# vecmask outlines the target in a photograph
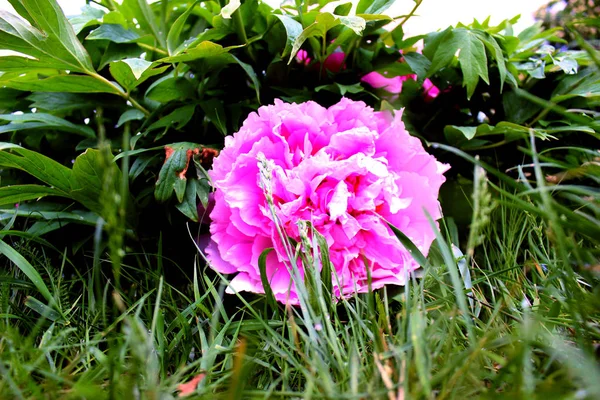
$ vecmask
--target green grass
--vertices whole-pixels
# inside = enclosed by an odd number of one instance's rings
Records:
[[[89,271],[72,266],[60,250],[40,245],[27,236],[12,236],[9,225],[4,240],[32,264],[8,262],[0,280],[0,398],[136,398],[159,399],[177,396],[177,385],[201,373],[206,374],[192,398],[354,399],[451,398],[555,398],[590,399],[600,397],[600,373],[596,344],[600,338],[598,279],[598,244],[571,223],[581,216],[592,222],[597,216],[598,193],[588,186],[566,185],[545,191],[540,169],[534,168],[526,193],[491,182],[478,166],[473,197],[473,217],[467,237],[462,239],[451,217],[440,224],[440,234],[421,272],[403,288],[394,287],[333,302],[325,295],[319,273],[311,274],[308,285],[301,285],[302,307],[273,306],[265,297],[224,295],[225,281],[207,270],[201,257],[197,257],[194,273],[186,282],[171,283],[161,273],[164,266],[156,261],[161,255],[126,255],[120,267],[120,288],[111,281],[113,264],[98,250]],[[39,285],[31,283],[31,268],[41,275],[55,307],[46,306]],[[318,263],[317,246],[304,242],[304,263]],[[451,243],[462,245],[466,255],[457,258]],[[565,203],[575,211],[563,214]]]

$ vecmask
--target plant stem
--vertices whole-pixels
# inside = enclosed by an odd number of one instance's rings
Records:
[[[240,11],[240,7],[232,14],[232,18],[234,23],[236,33],[240,41],[246,45],[246,50],[251,59],[256,63],[257,61],[251,49],[245,29],[243,20]]]
[[[137,43],[138,46],[151,51],[158,53],[162,55],[168,56],[168,52],[164,50],[147,44],[141,43]]]
[[[129,93],[124,92],[117,86],[102,76],[95,72],[88,72],[89,75],[102,82],[105,84],[110,86],[116,90],[113,93],[118,95],[127,101],[129,101],[133,107],[144,113],[147,116],[151,115],[149,111],[135,100]]]

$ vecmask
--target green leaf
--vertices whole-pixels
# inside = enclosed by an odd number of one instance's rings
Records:
[[[196,1],[191,5],[190,5],[184,13],[180,16],[176,20],[171,27],[167,36],[167,47],[169,55],[172,56],[176,54],[176,50],[181,43],[182,42],[180,38],[182,31],[189,16],[192,12],[195,7],[200,1]]]
[[[403,55],[404,59],[406,62],[417,76],[419,80],[423,80],[427,76],[427,72],[431,65],[431,63],[428,58],[421,54],[416,52],[411,52]]]
[[[52,308],[48,306],[36,299],[28,295],[24,302],[25,306],[33,310],[42,316],[52,321],[58,321],[64,323],[63,317],[56,311]]]
[[[293,45],[302,32],[302,24],[290,17],[291,16],[275,14],[274,16],[280,20],[284,27],[287,35],[286,44],[285,48],[281,56],[283,58],[287,56],[292,50]]]
[[[95,226],[99,217],[97,214],[89,211],[76,210],[70,211],[61,211],[68,207],[63,204],[55,204],[45,202],[41,203],[28,203],[22,204],[17,208],[13,207],[9,209],[0,209],[0,214],[15,215],[31,219],[40,219],[50,221],[57,221],[63,224],[71,222],[91,226]]]
[[[38,185],[14,185],[10,186],[0,187],[0,205],[16,204],[25,201],[38,199],[47,196],[56,196],[67,197],[64,192],[58,190],[50,187]]]
[[[35,108],[38,110],[51,111],[55,113],[65,113],[76,109],[81,110],[91,109],[104,104],[93,96],[87,95],[82,95],[73,93],[49,92],[35,92],[28,96],[27,100],[31,101],[30,108]]]
[[[108,168],[113,168],[111,185],[114,185],[115,192],[119,193],[121,174],[116,164],[107,162],[102,154],[100,150],[89,148],[82,154],[77,157],[73,166],[70,193],[71,197],[89,209],[102,215],[104,207],[101,203],[102,194],[105,189],[103,186],[105,170]]]
[[[168,63],[187,62],[204,58],[208,58],[217,56],[228,52],[232,48],[239,47],[241,46],[236,46],[225,48],[218,44],[208,41],[203,41],[195,47],[186,49],[184,52],[177,55],[160,59],[158,62]]]
[[[56,303],[44,281],[41,276],[33,266],[19,253],[10,246],[1,240],[0,241],[0,254],[4,255],[24,273],[32,282],[45,299],[52,305],[56,305]]]
[[[244,70],[250,79],[254,87],[256,94],[257,101],[260,105],[260,84],[257,76],[252,66],[252,65],[243,62],[233,55],[230,56],[244,69]]]
[[[117,9],[132,23],[135,18],[137,20],[142,30],[148,33],[152,34],[162,48],[166,48],[166,43],[163,34],[160,32],[156,23],[155,16],[147,1],[148,0],[123,0],[121,4],[117,5]]]
[[[129,91],[131,90],[141,83],[141,76],[152,66],[152,62],[147,61],[139,58],[132,58],[110,63],[109,69],[112,75],[125,89]]]
[[[347,93],[354,93],[352,94],[360,93],[365,91],[363,87],[358,83],[351,85],[346,85],[340,84],[336,82],[336,83],[325,85],[319,86],[315,88],[315,92],[318,92],[322,90],[326,90],[334,93],[338,93],[343,96]]]
[[[449,125],[444,128],[444,132],[446,135],[450,134],[454,134],[459,133],[457,134],[462,135],[468,140],[472,140],[475,136],[477,131],[477,127],[461,126],[460,126]]]
[[[19,146],[6,143],[0,143],[0,150],[6,149],[10,149],[12,152],[0,151],[0,166],[19,169],[29,174],[60,191],[68,195],[71,188],[72,171],[68,168],[58,163],[50,158],[33,151],[25,149]]]
[[[56,116],[50,114],[40,113],[27,113],[22,115],[8,114],[0,115],[0,121],[9,121],[10,123],[6,125],[0,125],[0,133],[32,129],[38,129],[57,130],[81,135],[85,137],[92,138],[96,137],[95,132],[90,127],[83,125],[77,125]]]
[[[470,99],[474,92],[480,77],[489,84],[487,65],[487,58],[484,45],[480,39],[475,33],[464,28],[457,28],[450,32],[439,45],[433,58],[431,67],[428,73],[428,77],[432,75],[440,69],[449,65],[454,58],[455,55],[458,51],[458,58],[463,75],[463,84],[467,89],[467,98]]]
[[[81,10],[81,14],[67,18],[73,27],[75,34],[79,34],[82,30],[89,26],[95,25],[100,23],[105,14],[104,11],[90,6],[86,4]]]
[[[11,49],[17,42],[25,46],[13,50],[28,54],[40,59],[54,58],[70,65],[72,70],[93,72],[94,69],[89,55],[76,36],[72,26],[64,15],[60,7],[55,0],[8,0],[16,9],[21,11],[21,15],[29,21],[34,28],[27,26],[3,11],[0,15],[0,31],[4,31],[0,36],[0,48]],[[6,33],[17,39],[8,47],[3,47],[7,40]],[[43,56],[40,58],[30,52],[37,53],[42,52]],[[37,33],[34,29],[40,30]]]
[[[485,46],[492,57],[496,62],[500,78],[500,92],[502,92],[505,81],[507,77],[507,70],[504,56],[502,50],[496,40],[493,36],[486,32],[475,31]]]
[[[104,93],[121,94],[120,88],[106,81],[100,80],[90,76],[74,75],[57,75],[40,79],[36,76],[27,75],[6,80],[0,80],[0,83],[7,87],[26,91],[49,92],[87,93]]]
[[[340,20],[329,13],[321,13],[316,18],[315,22],[304,29],[300,35],[294,41],[288,62],[290,64],[305,41],[312,37],[324,37],[328,30],[340,24]]]
[[[144,118],[145,118],[145,114],[139,110],[135,109],[130,109],[126,111],[120,116],[120,117],[117,123],[117,127],[120,127],[125,123],[129,121],[136,120],[140,120]]]
[[[387,10],[396,0],[359,0],[356,11],[357,14],[380,14]]]
[[[355,34],[361,36],[366,26],[366,20],[359,16],[336,16],[339,20],[341,24],[351,29]]]
[[[133,31],[127,30],[123,26],[116,24],[104,24],[99,27],[91,32],[86,38],[86,40],[108,40],[112,42],[119,43],[131,43],[135,42],[140,39],[140,35]]]
[[[174,100],[184,100],[194,96],[194,88],[188,80],[182,77],[166,76],[154,82],[148,89],[146,93],[146,97],[152,100],[162,103],[167,103]]]
[[[162,128],[172,127],[178,130],[184,127],[192,118],[194,114],[196,105],[192,104],[187,105],[176,109],[167,115],[159,119],[148,127],[147,130],[148,132],[154,130]]]
[[[199,218],[198,213],[198,208],[196,199],[196,195],[198,183],[198,179],[190,179],[187,183],[185,190],[185,194],[181,202],[175,206],[176,208],[192,221],[197,222]]]

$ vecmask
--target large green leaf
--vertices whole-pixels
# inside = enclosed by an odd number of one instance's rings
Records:
[[[112,168],[112,183],[116,191],[120,189],[121,174],[115,163],[106,161],[100,151],[95,149],[89,149],[76,158],[72,170],[43,155],[16,145],[0,143],[0,148],[8,151],[0,151],[0,166],[7,168],[14,168],[22,170],[43,182],[52,188],[53,192],[48,194],[70,198],[78,202],[90,210],[101,215],[104,208],[101,202],[103,190],[104,175],[107,168]]]
[[[463,84],[467,89],[467,98],[470,99],[474,92],[480,77],[489,84],[487,64],[487,58],[484,45],[480,38],[476,33],[465,28],[457,28],[445,35],[438,47],[433,57],[432,64],[428,73],[429,77],[439,70],[449,65],[457,53],[461,69],[463,73]]]
[[[68,196],[71,189],[71,184],[72,174],[70,169],[47,157],[34,151],[28,150],[16,145],[0,143],[0,150],[9,148],[11,152],[5,151],[0,151],[0,166],[19,169],[31,175]]]
[[[70,65],[70,69],[85,72],[94,71],[90,56],[77,38],[72,26],[64,15],[60,7],[55,0],[8,0],[13,6],[33,26],[27,26],[21,21],[7,13],[2,12],[0,20],[0,47],[15,50],[39,58],[36,54],[43,54],[40,60],[49,58],[58,60]],[[15,49],[20,44],[26,46]],[[11,47],[1,46],[7,44]]]
[[[103,93],[122,94],[119,87],[107,81],[90,76],[76,75],[57,75],[39,79],[37,74],[32,73],[3,80],[0,80],[0,84],[12,88],[26,91],[49,92],[86,93]]]
[[[32,200],[51,195],[52,196],[56,196],[65,197],[65,193],[59,190],[50,187],[38,185],[15,185],[11,186],[0,187],[0,205],[16,204],[23,201]]]
[[[31,129],[38,129],[57,130],[76,134],[91,138],[96,138],[94,131],[90,127],[83,125],[77,125],[59,117],[50,114],[40,113],[27,113],[22,115],[8,114],[0,115],[0,121],[8,121],[11,123],[4,125],[0,125],[0,133],[17,131]]]

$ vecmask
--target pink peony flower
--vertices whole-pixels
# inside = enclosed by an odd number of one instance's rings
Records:
[[[261,185],[261,158],[269,164],[268,191],[273,200],[275,212],[285,235],[299,241],[298,221],[309,221],[326,239],[337,278],[332,274],[334,294],[340,296],[368,290],[367,268],[371,268],[372,286],[375,290],[386,284],[405,285],[409,273],[419,267],[395,236],[383,218],[402,230],[425,255],[434,239],[434,233],[425,215],[424,209],[436,220],[441,217],[438,193],[448,166],[440,163],[425,151],[419,139],[408,135],[401,120],[401,111],[394,116],[389,113],[375,112],[363,103],[343,98],[339,103],[327,109],[313,102],[289,104],[276,100],[274,105],[261,107],[257,113],[250,114],[239,131],[225,140],[225,147],[214,161],[210,175],[215,188],[215,205],[211,215],[211,240],[205,251],[212,268],[224,274],[236,273],[227,290],[264,293],[257,260],[265,249],[273,248],[266,260],[266,269],[271,288],[277,300],[297,304],[298,298],[288,270],[290,265]]]

